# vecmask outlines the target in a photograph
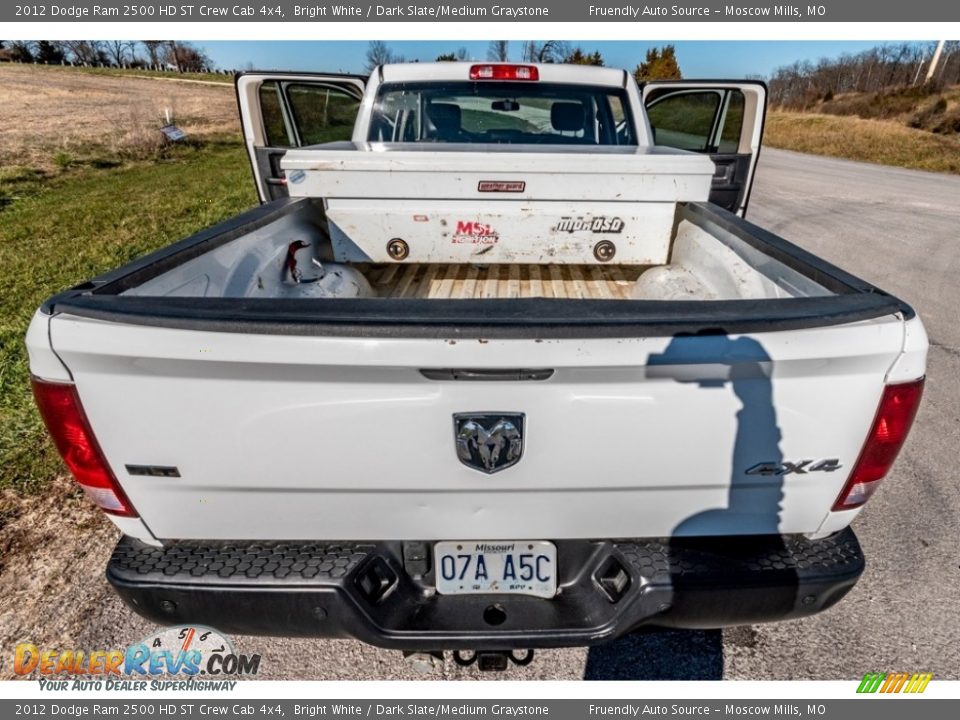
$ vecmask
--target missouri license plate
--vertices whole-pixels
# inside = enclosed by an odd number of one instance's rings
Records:
[[[454,541],[436,543],[434,547],[434,561],[437,591],[442,594],[520,594],[551,598],[557,593],[557,562],[555,544],[545,541]]]

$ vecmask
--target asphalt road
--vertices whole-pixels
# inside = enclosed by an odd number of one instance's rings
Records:
[[[854,524],[869,562],[865,574],[851,594],[827,613],[799,621],[705,632],[657,632],[634,636],[599,648],[541,652],[531,666],[494,677],[517,679],[855,679],[870,671],[928,671],[940,678],[960,679],[960,486],[952,457],[960,447],[960,178],[766,150],[760,164],[748,218],[910,302],[923,317],[931,339],[927,391],[915,428],[891,476]],[[261,677],[273,679],[424,679],[403,665],[398,655],[348,641],[318,641],[241,637],[235,639],[240,651],[261,653]],[[131,642],[152,628],[125,609],[100,578],[82,602],[69,603],[71,616],[56,615],[57,635],[71,638],[83,647],[110,647]],[[89,561],[100,574],[109,550],[109,538],[91,536],[84,557],[63,566],[58,575],[72,594],[85,583],[71,578]],[[48,634],[54,607],[32,607],[33,629],[25,627],[19,633]],[[477,678],[476,670],[463,670],[449,661],[431,677]]]

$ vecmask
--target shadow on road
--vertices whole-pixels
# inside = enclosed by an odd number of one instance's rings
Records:
[[[693,552],[711,551],[712,536],[729,536],[733,527],[739,533],[765,537],[766,545],[782,543],[779,533],[783,498],[783,479],[778,472],[755,474],[747,472],[760,461],[777,468],[784,459],[780,445],[782,437],[773,400],[771,377],[772,361],[762,344],[747,336],[732,339],[725,335],[675,336],[663,353],[649,356],[646,380],[696,384],[705,392],[732,392],[741,405],[735,415],[736,429],[731,458],[729,486],[726,505],[697,511],[674,526],[669,547],[670,583],[675,597],[674,609],[696,591],[701,578],[691,577],[679,563]],[[607,645],[590,648],[584,679],[703,680],[723,678],[723,642],[721,630],[697,631],[664,629],[630,635]],[[697,621],[705,625],[725,623],[738,608],[716,608],[711,596],[710,607],[696,607]],[[707,443],[707,438],[688,437],[691,447]],[[712,468],[707,468],[702,483],[716,482],[710,476]],[[679,478],[680,482],[696,483],[698,478]],[[786,601],[782,612],[789,611],[793,604]]]

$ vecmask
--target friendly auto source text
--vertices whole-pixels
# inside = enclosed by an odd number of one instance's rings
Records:
[[[720,8],[701,6],[656,6],[641,5],[601,6],[589,5],[588,12],[591,17],[622,18],[661,17],[737,17],[770,16],[781,17],[822,16],[827,12],[824,5],[809,5],[805,6],[783,5],[757,7],[726,5]]]

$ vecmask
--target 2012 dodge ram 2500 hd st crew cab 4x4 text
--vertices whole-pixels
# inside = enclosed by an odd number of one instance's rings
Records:
[[[759,153],[765,110],[765,86],[754,82],[654,82],[641,86],[621,70],[558,65],[442,63],[380,66],[371,76],[242,73],[235,84],[260,207],[51,298],[37,312],[27,336],[36,398],[52,437],[78,482],[124,533],[106,570],[111,584],[136,611],[160,623],[207,623],[227,632],[342,637],[408,651],[474,650],[495,659],[517,649],[594,644],[644,626],[714,627],[804,616],[832,606],[855,584],[865,564],[850,524],[893,464],[920,401],[928,340],[918,317],[908,305],[743,219]]]

